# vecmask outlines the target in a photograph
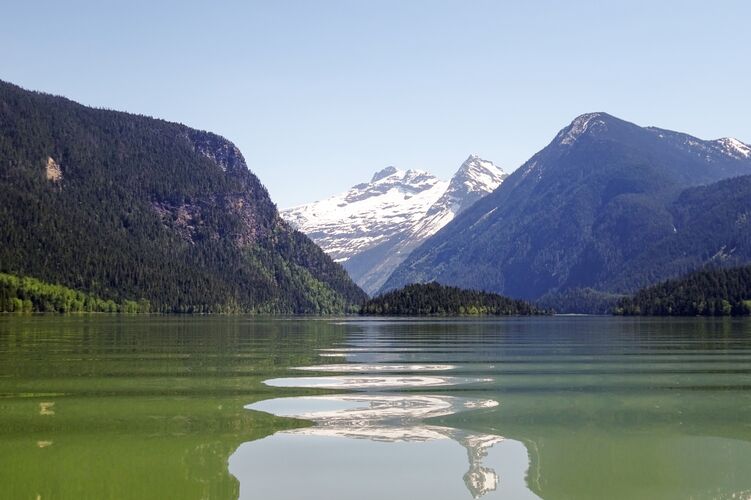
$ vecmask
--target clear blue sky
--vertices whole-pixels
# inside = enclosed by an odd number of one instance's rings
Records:
[[[354,0],[198,2],[184,1],[67,1],[1,0],[0,78],[29,88],[64,95],[85,104],[146,114],[217,132],[235,142],[280,207],[316,200],[367,179],[386,165],[427,169],[447,179],[469,153],[477,153],[512,171],[551,140],[554,134],[580,113],[602,110],[633,122],[684,131],[705,138],[732,136],[751,143],[751,2],[745,1],[465,1]]]

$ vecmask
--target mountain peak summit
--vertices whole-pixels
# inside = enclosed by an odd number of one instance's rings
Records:
[[[545,295],[589,287],[615,294],[642,286],[647,280],[668,278],[684,270],[686,266],[736,262],[751,256],[751,245],[742,246],[743,234],[747,235],[746,216],[751,185],[751,148],[730,139],[708,141],[678,132],[645,127],[602,113],[589,113],[578,117],[494,191],[472,206],[411,253],[391,274],[380,291],[395,289],[409,283],[435,281],[454,286],[489,290],[519,298],[536,299]],[[742,177],[720,183],[722,179],[746,175],[746,181],[741,187]],[[723,236],[714,238],[715,226]]]
[[[573,120],[570,125],[559,132],[556,139],[560,144],[571,145],[575,143],[578,138],[585,134],[592,134],[607,131],[608,127],[608,122],[615,118],[605,112],[592,112],[580,115]]]
[[[492,161],[486,160],[475,154],[472,154],[467,158],[454,175],[451,180],[451,184],[466,184],[470,191],[480,191],[489,192],[495,189],[508,175],[499,167],[495,165]]]
[[[370,182],[373,183],[394,174],[398,172],[397,168],[393,166],[389,166],[375,173],[372,178]]]

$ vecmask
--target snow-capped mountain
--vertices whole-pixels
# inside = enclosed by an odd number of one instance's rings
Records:
[[[344,265],[354,280],[368,293],[376,292],[391,273],[416,247],[476,201],[499,186],[507,174],[491,162],[472,154],[462,165],[450,181],[443,181],[429,173],[418,170],[403,171],[393,167],[388,167],[374,174],[370,182],[356,185],[346,192],[312,203],[281,211],[284,218],[311,238],[333,258]]]
[[[450,221],[458,214],[499,186],[508,175],[490,161],[484,160],[476,155],[470,155],[468,159],[461,165],[450,181],[448,187],[439,200],[431,206],[424,218],[415,229],[414,233],[423,239],[433,234]]]
[[[356,185],[348,191],[323,200],[282,211],[282,216],[300,230],[313,237],[314,241],[338,262],[344,262],[353,256],[388,239],[421,221],[431,207],[445,193],[449,183],[441,180],[426,172],[415,170],[402,171],[392,167],[387,167],[374,175],[370,182]]]

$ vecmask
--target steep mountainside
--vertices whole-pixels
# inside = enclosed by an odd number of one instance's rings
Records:
[[[216,135],[168,122],[124,113],[87,108],[63,98],[28,91],[0,81],[0,271],[19,276],[29,276],[117,301],[146,299],[156,311],[337,312],[363,300],[364,294],[335,263],[305,236],[289,227],[280,217],[265,188],[248,169],[239,150],[232,143]]]
[[[687,191],[680,195],[687,187],[707,184],[729,177],[751,173],[751,147],[731,138],[707,142],[684,134],[653,128],[643,128],[600,112],[579,116],[547,146],[511,175],[495,192],[476,203],[412,253],[391,276],[382,290],[394,289],[408,283],[434,281],[464,287],[474,287],[522,298],[538,298],[547,293],[580,288],[592,288],[612,292],[630,291],[726,254],[733,248],[733,259],[746,259],[739,245],[716,238],[718,218],[699,207],[709,192]],[[742,191],[719,210],[732,219],[723,221],[730,239],[745,234],[745,195]],[[712,225],[701,228],[699,222]]]
[[[738,266],[751,262],[751,175],[723,180],[709,185],[685,189],[667,208],[673,223],[673,229],[661,238],[646,243],[644,251],[629,261],[621,271],[602,281],[602,288],[628,291],[671,277],[679,276],[708,264],[721,267]]]
[[[428,173],[414,170],[402,171],[391,166],[375,174],[369,183],[356,185],[348,191],[324,200],[282,211],[282,216],[310,237],[336,260],[342,263],[355,281],[369,293],[377,291],[391,273],[415,248],[479,199],[495,189],[506,176],[501,169],[473,154],[462,165],[449,182],[442,181]]]

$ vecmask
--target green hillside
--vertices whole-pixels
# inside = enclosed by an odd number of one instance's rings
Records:
[[[154,311],[179,312],[322,313],[344,312],[366,297],[341,268],[308,239],[282,221],[264,186],[248,169],[240,152],[232,143],[219,136],[161,120],[119,112],[87,108],[63,98],[28,91],[0,81],[0,271],[18,276],[30,276],[120,303],[129,300],[147,300]]]

